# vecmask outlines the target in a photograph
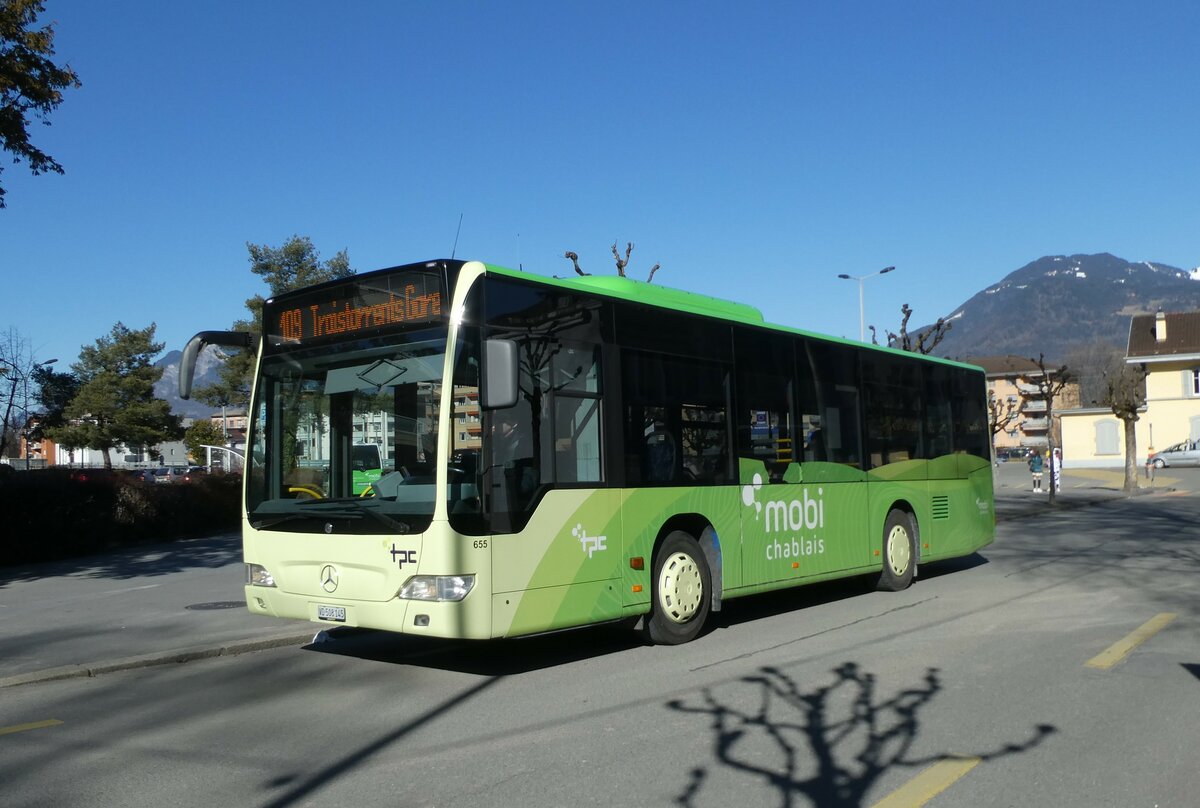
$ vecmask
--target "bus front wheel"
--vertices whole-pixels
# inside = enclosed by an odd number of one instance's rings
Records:
[[[657,644],[681,644],[694,639],[703,628],[711,607],[711,575],[703,553],[695,539],[684,531],[674,531],[668,535],[655,554],[652,580],[651,611],[646,624],[646,633],[649,640]]]
[[[883,533],[883,568],[877,585],[878,589],[888,591],[901,591],[910,585],[914,577],[916,557],[915,529],[911,515],[901,509],[893,509],[889,513],[885,522]]]

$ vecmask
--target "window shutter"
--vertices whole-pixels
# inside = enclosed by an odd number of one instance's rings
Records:
[[[1110,455],[1119,454],[1117,430],[1117,422],[1112,420],[1106,420],[1095,423],[1095,431],[1096,455]]]

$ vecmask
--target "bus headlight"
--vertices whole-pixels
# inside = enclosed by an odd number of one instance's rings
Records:
[[[264,567],[257,564],[245,563],[245,580],[248,585],[271,587],[277,587],[272,574]]]
[[[474,575],[448,576],[428,576],[418,575],[407,580],[398,593],[399,599],[406,599],[428,601],[462,601],[474,586]]]

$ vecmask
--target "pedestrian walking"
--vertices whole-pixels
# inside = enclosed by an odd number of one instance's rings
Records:
[[[1042,480],[1044,465],[1044,460],[1041,452],[1035,451],[1030,456],[1028,463],[1032,478],[1033,492],[1042,492]]]

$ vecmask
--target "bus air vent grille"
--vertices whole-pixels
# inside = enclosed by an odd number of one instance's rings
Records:
[[[940,520],[949,518],[950,512],[949,497],[945,495],[936,495],[931,498],[931,510],[932,518],[936,520]]]

